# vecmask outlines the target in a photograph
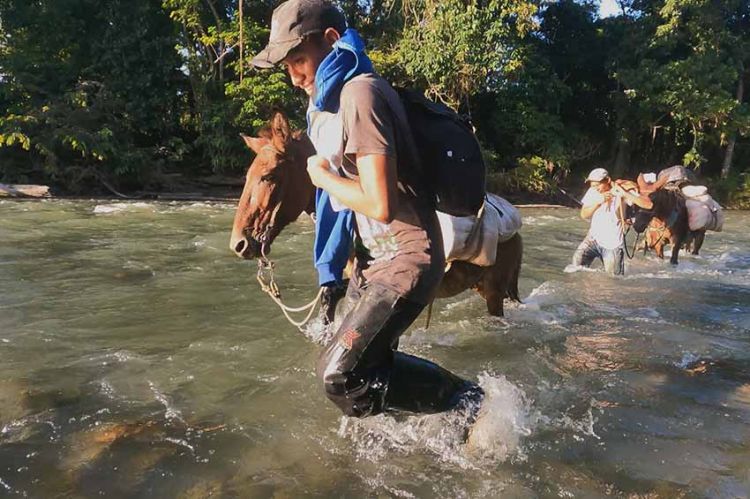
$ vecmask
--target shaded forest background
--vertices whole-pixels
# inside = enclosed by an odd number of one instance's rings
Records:
[[[677,164],[687,164],[708,182],[722,201],[738,206],[750,206],[750,106],[747,87],[750,73],[750,0],[619,0],[621,15],[598,19],[596,3],[568,0],[340,0],[350,22],[366,39],[377,70],[395,84],[419,87],[472,117],[491,169],[493,190],[552,194],[565,182],[576,186],[592,166],[605,166],[618,178]],[[284,109],[301,128],[305,99],[289,86],[285,73],[250,69],[249,60],[267,41],[269,20],[277,1],[243,0],[241,31],[239,0],[0,0],[0,183],[48,183],[63,193],[96,193],[108,186],[124,192],[174,189],[176,177],[243,176],[250,156],[237,134],[255,132],[276,108]]]

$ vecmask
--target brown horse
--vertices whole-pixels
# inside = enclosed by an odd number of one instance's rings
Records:
[[[235,215],[230,243],[231,250],[238,256],[245,259],[253,259],[270,253],[272,243],[285,226],[294,221],[303,212],[313,214],[315,207],[315,189],[306,171],[307,158],[315,154],[312,144],[304,133],[291,131],[288,120],[282,113],[278,112],[273,117],[268,126],[261,131],[258,137],[242,136],[246,144],[257,155],[247,171],[245,184]],[[517,233],[510,240],[498,244],[496,263],[490,267],[482,267],[464,262],[453,262],[440,287],[437,297],[441,298],[453,296],[467,289],[474,288],[485,299],[489,315],[503,316],[503,300],[507,298],[519,302],[518,285],[522,254],[522,238]],[[321,310],[322,314],[332,318],[334,310]],[[335,308],[336,300],[323,305]]]
[[[637,210],[635,227],[638,232],[643,232],[639,229],[645,223],[647,224],[644,231],[645,239],[643,245],[644,252],[649,249],[654,249],[660,259],[664,259],[664,247],[668,244],[672,246],[672,256],[670,260],[672,264],[677,264],[678,260],[677,255],[681,246],[694,255],[698,255],[705,238],[705,230],[690,231],[687,221],[688,217],[685,199],[680,190],[667,186],[669,177],[665,176],[653,184],[646,184],[642,174],[637,179],[640,192],[650,195],[655,207],[651,210]]]
[[[679,190],[675,188],[664,187],[652,192],[649,196],[654,204],[652,210],[637,209],[633,226],[637,233],[642,233],[650,227],[663,227],[668,229],[662,233],[665,237],[659,237],[662,248],[659,257],[663,257],[663,244],[668,243],[672,246],[670,264],[678,265],[678,254],[682,247],[688,248],[689,243],[692,254],[698,255],[705,237],[705,230],[690,231],[688,223],[688,215],[685,198]],[[651,225],[654,219],[658,220],[655,225]]]
[[[665,246],[669,245],[673,239],[672,233],[666,223],[660,219],[654,217],[648,225],[644,234],[644,240],[639,247],[644,250],[644,253],[650,249],[654,250],[658,258],[663,259]],[[705,230],[698,231],[689,231],[683,246],[685,250],[694,255],[698,255],[705,239]]]

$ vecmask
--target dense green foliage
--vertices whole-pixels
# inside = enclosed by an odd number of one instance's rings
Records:
[[[517,169],[501,183],[503,188],[527,188],[541,192],[596,165],[607,166],[622,177],[679,163],[692,166],[708,177],[724,178],[715,185],[727,197],[741,201],[750,181],[750,108],[746,88],[750,71],[750,2],[746,0],[621,0],[622,14],[600,20],[595,3],[568,0],[341,0],[340,6],[369,42],[371,55],[378,70],[396,84],[417,86],[472,117],[492,167],[497,171]],[[237,134],[257,131],[275,107],[286,110],[298,126],[303,126],[305,101],[281,71],[255,71],[248,63],[268,38],[268,22],[277,0],[243,0],[242,48],[238,0],[0,0],[0,182],[48,182],[68,192],[89,192],[105,184],[124,189],[161,188],[168,173],[207,175],[214,173],[241,174],[249,157]]]

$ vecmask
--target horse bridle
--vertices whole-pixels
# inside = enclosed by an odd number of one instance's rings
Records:
[[[285,304],[282,300],[281,291],[275,279],[275,263],[268,256],[266,252],[267,243],[270,243],[271,238],[271,234],[276,225],[278,215],[284,201],[280,201],[273,210],[269,223],[262,232],[255,240],[260,244],[260,255],[258,258],[258,267],[256,279],[260,286],[262,291],[266,293],[280,309],[288,321],[302,332],[303,327],[311,318],[316,306],[319,302],[325,288],[321,286],[316,296],[311,302],[299,307],[291,307]],[[269,149],[278,154],[282,153],[274,145],[270,143],[263,146],[260,150]],[[296,320],[290,316],[291,313],[306,313],[306,316],[301,320]]]
[[[270,262],[265,253],[265,248],[267,243],[270,243],[271,234],[276,224],[276,220],[280,209],[283,203],[281,199],[272,212],[269,224],[263,230],[258,237],[253,237],[261,246],[261,255],[259,258],[259,263],[261,259],[266,262]],[[261,151],[266,150],[270,150],[277,154],[281,154],[281,151],[271,143],[268,143],[261,148]]]
[[[270,243],[271,233],[275,227],[278,213],[282,205],[281,200],[277,205],[272,212],[270,222],[256,240],[261,244],[261,257],[267,260],[265,253],[265,247],[266,243]]]

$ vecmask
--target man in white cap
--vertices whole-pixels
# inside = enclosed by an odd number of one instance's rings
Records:
[[[589,267],[595,259],[602,260],[605,271],[613,275],[624,275],[624,232],[625,204],[634,204],[646,209],[651,209],[652,205],[650,198],[623,189],[613,183],[607,170],[603,168],[596,168],[590,172],[585,181],[590,187],[581,201],[582,205],[580,216],[586,220],[591,220],[590,228],[586,237],[577,249],[573,256],[573,265]]]

